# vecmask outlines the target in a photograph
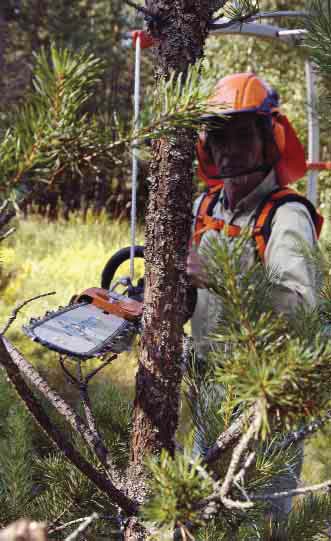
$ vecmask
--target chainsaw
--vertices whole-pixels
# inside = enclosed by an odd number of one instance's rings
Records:
[[[120,278],[112,286],[112,281],[120,265],[130,258],[130,247],[122,249],[110,258],[102,272],[101,283],[101,288],[95,287],[89,288],[72,297],[68,305],[53,311],[46,312],[45,316],[40,318],[32,318],[29,323],[23,327],[24,332],[33,340],[54,351],[75,358],[83,360],[104,355],[110,352],[118,354],[130,350],[134,337],[141,332],[141,321],[143,306],[144,280],[140,278],[135,286],[129,277]],[[144,254],[143,246],[135,246],[134,257],[143,258]],[[124,293],[119,293],[115,290],[121,285],[125,288]]]

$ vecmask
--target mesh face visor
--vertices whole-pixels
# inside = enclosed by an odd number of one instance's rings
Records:
[[[260,115],[253,113],[241,113],[240,117],[249,120],[246,126],[246,120],[242,124],[237,130],[235,126],[231,131],[231,121],[237,117],[236,113],[222,118],[216,117],[209,120],[205,127],[198,151],[200,170],[205,176],[212,180],[220,181],[230,178],[235,178],[259,172],[265,172],[266,174],[273,168],[280,158],[280,153],[276,143],[273,131],[272,119],[271,115]],[[228,144],[232,146],[232,150],[229,155],[229,163],[225,166],[218,168],[214,162],[211,146],[224,148],[224,153],[228,153],[227,148]],[[254,151],[254,140],[259,139],[258,144],[262,143],[262,158],[260,162],[250,167],[245,163]],[[255,128],[251,128],[253,121]]]

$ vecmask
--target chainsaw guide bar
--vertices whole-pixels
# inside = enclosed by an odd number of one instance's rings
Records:
[[[87,359],[105,354],[109,352],[118,353],[130,350],[132,342],[136,334],[140,332],[140,323],[142,311],[142,303],[128,297],[99,288],[91,288],[74,298],[74,303],[66,307],[61,307],[53,312],[47,312],[43,318],[32,318],[29,323],[23,327],[24,332],[33,340],[54,351],[79,359]]]

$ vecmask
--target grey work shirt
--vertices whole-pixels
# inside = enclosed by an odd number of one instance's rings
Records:
[[[271,234],[265,250],[265,265],[271,269],[276,270],[280,285],[277,285],[277,295],[275,295],[275,310],[289,315],[299,303],[312,307],[316,302],[316,282],[314,269],[300,254],[299,246],[304,242],[311,248],[316,244],[316,231],[309,211],[303,204],[296,202],[288,202],[278,208],[272,221]],[[275,174],[272,170],[261,184],[257,187],[238,203],[233,211],[225,206],[223,189],[213,210],[213,217],[224,220],[226,224],[233,224],[245,228],[253,226],[256,218],[255,214],[260,203],[268,194],[278,188]],[[192,333],[198,352],[203,355],[208,349],[207,335],[214,330],[217,314],[221,310],[220,301],[207,289],[198,289],[198,296],[196,308],[192,318]],[[198,251],[199,253],[212,237],[217,237],[228,243],[233,241],[223,233],[211,230],[204,233]],[[243,256],[243,264],[247,268],[253,264],[256,259],[256,247],[254,239],[247,245],[247,251]],[[198,211],[202,196],[194,204],[194,217]]]

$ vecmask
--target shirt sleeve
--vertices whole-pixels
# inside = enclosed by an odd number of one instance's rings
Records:
[[[278,208],[272,222],[271,234],[266,247],[265,256],[266,268],[276,274],[277,285],[274,292],[274,305],[277,312],[290,316],[300,304],[307,308],[313,308],[316,304],[316,271],[315,266],[310,258],[304,255],[305,250],[311,250],[315,246],[317,241],[315,227],[309,212],[303,204],[295,202],[285,204]]]

